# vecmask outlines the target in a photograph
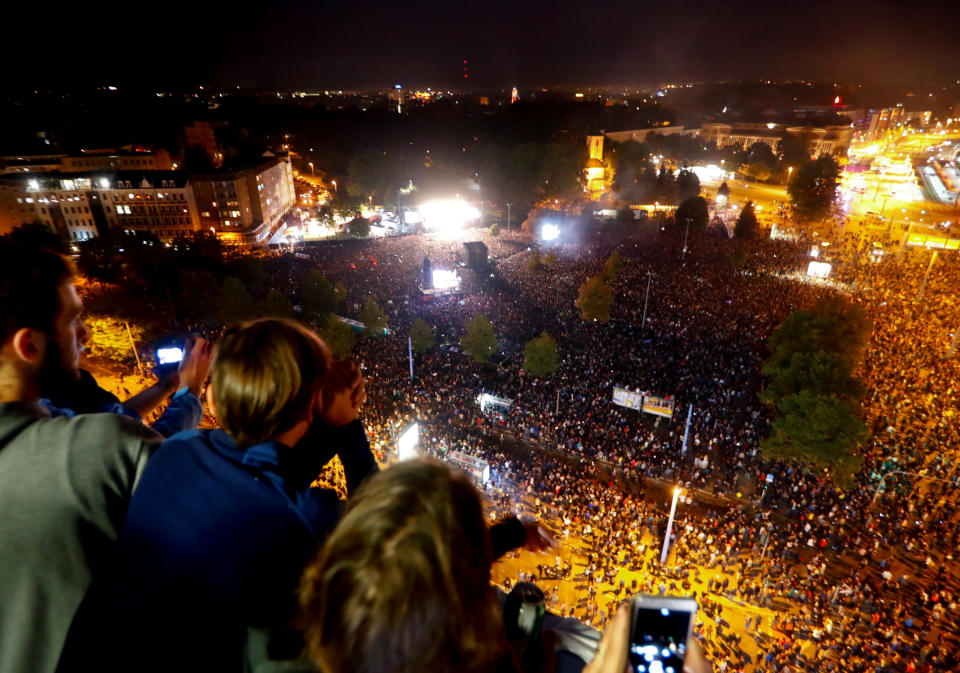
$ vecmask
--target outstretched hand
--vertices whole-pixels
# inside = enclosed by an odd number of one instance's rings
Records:
[[[179,386],[185,386],[193,393],[199,396],[202,387],[208,376],[212,360],[212,348],[210,343],[202,338],[198,338],[189,349],[188,353],[181,362],[177,373]]]
[[[319,412],[320,419],[325,423],[333,427],[342,427],[358,419],[359,411],[366,399],[365,382],[359,369],[353,361],[341,361],[333,364],[329,369],[322,388],[322,406]]]

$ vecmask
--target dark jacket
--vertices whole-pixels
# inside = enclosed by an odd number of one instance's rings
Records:
[[[296,448],[269,441],[242,451],[222,430],[198,430],[181,433],[166,441],[149,462],[133,498],[119,543],[116,563],[110,577],[98,582],[73,627],[60,670],[238,670],[241,666],[243,635],[247,626],[264,627],[283,623],[294,613],[296,589],[302,569],[339,516],[340,502],[333,491],[309,487],[327,461],[337,452],[343,464],[350,492],[377,467],[359,421],[340,429],[314,428]]]

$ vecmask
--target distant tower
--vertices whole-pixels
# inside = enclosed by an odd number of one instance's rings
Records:
[[[598,198],[604,191],[606,184],[605,167],[603,161],[603,135],[588,135],[586,138],[588,149],[588,160],[585,168],[586,186],[586,191],[590,194],[591,198]]]
[[[464,59],[463,62],[463,76],[464,80],[467,80],[469,76],[468,71],[468,60]]]
[[[402,85],[398,83],[399,84],[395,84],[395,88],[397,100],[397,110],[398,114],[402,113],[402,108],[404,100],[404,91]]]
[[[518,95],[518,91],[516,87],[512,87],[511,98],[511,104],[513,104],[517,102],[519,97]]]

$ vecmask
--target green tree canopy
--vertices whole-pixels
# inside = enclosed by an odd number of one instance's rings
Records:
[[[67,246],[65,242],[56,232],[53,227],[40,220],[18,225],[8,233],[2,236],[2,240],[20,245],[44,248],[63,253],[67,252]]]
[[[744,239],[749,239],[753,238],[757,235],[758,227],[758,222],[755,213],[753,201],[748,201],[744,206],[735,224],[734,233],[737,238]]]
[[[428,324],[419,318],[415,318],[412,324],[409,333],[409,337],[412,342],[412,347],[415,352],[420,353],[425,353],[433,347],[435,341],[433,330]]]
[[[325,316],[336,312],[339,305],[339,298],[333,285],[317,270],[310,270],[304,277],[301,288],[301,303],[305,314],[314,319],[321,319]]]
[[[840,173],[838,163],[830,156],[821,156],[815,160],[802,163],[793,173],[787,185],[787,191],[794,205],[795,212],[801,219],[810,220],[822,218],[829,214],[834,202]]]
[[[261,316],[279,318],[291,318],[293,315],[293,304],[285,295],[275,290],[270,290],[265,298],[260,304],[258,312]]]
[[[678,172],[677,181],[678,197],[681,201],[699,195],[701,190],[701,184],[697,175],[688,169],[684,169]]]
[[[258,313],[255,301],[242,281],[236,278],[230,277],[224,280],[221,290],[218,317],[220,322],[225,325],[229,325],[253,318]]]
[[[862,356],[869,333],[869,324],[859,306],[847,307],[838,299],[823,300],[813,311],[797,311],[791,314],[769,338],[771,356],[764,362],[762,371],[770,380],[760,396],[774,408],[775,416],[769,437],[760,444],[765,457],[795,460],[829,470],[836,484],[842,488],[851,484],[852,476],[863,463],[856,450],[867,434],[858,405],[865,388],[853,375]]]
[[[542,376],[550,374],[557,370],[560,364],[556,341],[544,330],[540,336],[531,340],[525,345],[524,354],[525,358],[523,365],[525,371],[535,376]]]
[[[364,305],[359,317],[359,321],[365,324],[363,335],[364,338],[379,336],[383,336],[388,325],[386,314],[379,304],[371,298],[367,297],[364,301]]]
[[[370,223],[368,219],[362,216],[358,216],[350,220],[347,224],[347,228],[352,236],[356,238],[366,238],[370,233]]]
[[[771,378],[769,384],[761,395],[762,399],[781,407],[784,399],[806,390],[820,395],[859,400],[865,392],[865,388],[861,382],[853,377],[852,363],[839,353],[818,352],[793,352],[788,360],[781,359],[777,361],[779,366],[773,366],[770,360],[762,366],[763,374]]]
[[[694,196],[683,201],[678,207],[675,216],[675,221],[677,226],[682,228],[686,227],[688,219],[690,228],[694,230],[702,230],[706,229],[709,217],[708,206],[706,200],[699,196]]]
[[[476,361],[482,363],[487,362],[496,351],[498,342],[492,323],[483,314],[477,313],[465,326],[465,333],[460,342],[465,353]]]
[[[762,182],[769,179],[772,171],[770,165],[764,161],[758,160],[746,165],[742,170],[743,173],[754,180]]]
[[[610,280],[617,276],[623,270],[623,264],[618,250],[614,249],[610,254],[603,267],[603,275],[605,279]]]
[[[328,314],[322,323],[318,331],[321,337],[330,349],[335,359],[340,360],[349,358],[352,354],[353,348],[357,338],[356,332],[349,326],[341,321],[334,315]]]
[[[583,320],[606,322],[610,320],[610,311],[613,301],[613,292],[601,276],[597,275],[589,278],[580,286],[578,296],[575,305],[580,309]]]
[[[863,460],[856,452],[856,448],[867,437],[867,430],[860,416],[858,404],[846,399],[819,395],[809,389],[781,400],[782,414],[773,420],[770,436],[760,442],[763,456],[769,459],[794,460],[829,470],[831,477],[839,487],[850,486],[853,482],[853,475],[863,466]]]
[[[85,345],[88,353],[96,357],[102,357],[119,362],[135,361],[135,357],[129,335],[123,321],[109,316],[92,316],[85,317],[84,323],[89,331],[89,336]],[[143,330],[138,324],[130,324],[131,333],[135,343],[141,344],[143,339]]]

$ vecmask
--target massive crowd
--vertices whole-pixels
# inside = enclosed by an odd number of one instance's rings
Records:
[[[950,290],[958,281],[954,259],[942,256],[927,282],[923,302],[916,299],[931,253],[909,250],[901,263],[893,249],[880,261],[851,236],[834,245],[835,278],[830,285],[801,280],[810,246],[767,242],[749,245],[739,265],[732,258],[730,241],[699,236],[681,260],[682,242],[674,232],[653,230],[616,245],[626,264],[613,281],[615,301],[608,324],[584,324],[573,304],[581,281],[598,271],[615,245],[599,241],[557,246],[558,262],[548,271],[527,270],[528,245],[518,240],[493,241],[498,279],[484,287],[423,303],[411,295],[423,256],[451,260],[457,247],[410,238],[378,242],[378,265],[365,274],[366,251],[320,266],[359,293],[387,302],[393,336],[362,343],[359,354],[377,400],[367,412],[368,428],[384,455],[394,447],[398,429],[419,419],[424,450],[439,457],[455,449],[489,460],[496,477],[488,492],[493,509],[543,515],[576,552],[557,566],[577,598],[557,608],[601,626],[610,601],[634,591],[657,590],[662,570],[680,592],[693,587],[707,604],[720,597],[742,604],[772,607],[772,617],[745,623],[755,642],[750,648],[728,645],[736,636],[703,624],[705,650],[737,670],[950,670],[957,665],[957,593],[952,554],[958,540],[953,480],[959,442],[951,420],[958,409],[956,361],[945,359],[951,328],[960,322]],[[862,453],[867,463],[856,488],[840,491],[821,475],[794,465],[764,462],[757,446],[769,422],[769,411],[756,397],[767,336],[787,315],[837,291],[865,307],[874,329],[859,373],[869,389],[862,406],[872,434]],[[405,335],[417,316],[433,326],[441,343],[455,345],[465,322],[478,311],[492,320],[503,346],[497,366],[478,366],[453,349],[440,347],[416,359],[414,381],[408,377]],[[545,329],[558,340],[563,364],[555,375],[538,380],[522,370],[522,344]],[[611,404],[614,384],[675,399],[674,418],[661,420]],[[657,559],[666,521],[666,483],[683,485],[693,502],[679,514],[668,569],[659,569]],[[483,391],[514,402],[482,414],[477,399]],[[687,453],[680,453],[687,409],[694,408]],[[581,580],[595,574],[612,582],[606,594]],[[646,325],[641,325],[649,271],[652,275]],[[337,267],[359,272],[338,276]],[[384,259],[398,260],[388,272]]]
[[[955,549],[960,536],[956,513],[956,469],[960,439],[952,421],[960,409],[957,361],[946,357],[953,329],[960,329],[960,307],[950,292],[960,281],[954,258],[944,255],[930,265],[930,251],[889,251],[880,259],[851,233],[831,246],[835,274],[830,284],[804,279],[808,245],[768,241],[748,242],[734,255],[734,242],[709,234],[694,235],[683,255],[683,233],[651,224],[614,240],[598,236],[552,246],[557,258],[547,270],[527,264],[537,245],[518,233],[476,234],[490,249],[492,268],[481,271],[465,268],[462,244],[419,235],[325,244],[286,258],[286,270],[271,283],[294,298],[304,272],[313,267],[348,289],[342,312],[354,316],[369,296],[387,311],[391,334],[359,341],[356,354],[370,397],[361,419],[379,463],[394,461],[398,433],[418,421],[422,452],[443,459],[456,450],[487,461],[493,471],[484,491],[490,521],[509,515],[536,517],[550,526],[561,547],[551,559],[518,553],[493,572],[502,587],[526,578],[543,585],[552,610],[602,628],[611,621],[617,602],[636,593],[693,594],[703,607],[696,630],[701,646],[719,671],[951,671],[960,666]],[[763,460],[758,446],[770,423],[770,410],[757,397],[768,336],[786,316],[837,292],[864,307],[873,329],[858,375],[867,386],[862,408],[871,433],[861,451],[866,463],[853,489],[837,490],[825,475],[797,465]],[[574,304],[580,283],[598,272],[614,249],[624,266],[610,281],[615,298],[609,323],[584,323]],[[480,312],[494,324],[501,346],[491,364],[478,365],[459,351],[465,323]],[[523,370],[523,345],[546,330],[558,342],[562,366],[549,377],[533,377]],[[673,418],[656,417],[612,404],[614,385],[672,399]],[[464,284],[457,293],[428,297],[419,292],[424,256],[436,267],[459,268]],[[438,344],[415,358],[413,378],[409,376],[407,333],[417,317],[432,326]],[[673,486],[683,488],[666,565],[659,562]],[[328,465],[319,481],[347,491],[337,462]],[[478,399],[483,392],[510,402],[481,409]],[[692,407],[689,440],[684,451],[685,422]]]

